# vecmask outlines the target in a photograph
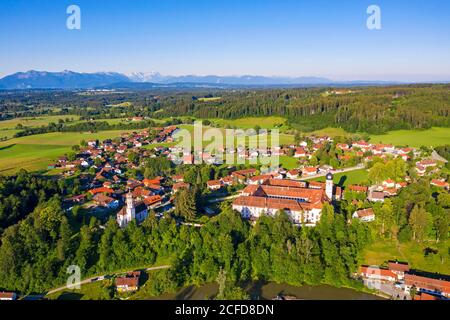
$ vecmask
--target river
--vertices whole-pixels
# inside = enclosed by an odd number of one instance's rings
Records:
[[[248,286],[247,290],[252,299],[270,300],[279,295],[293,296],[302,300],[378,300],[383,299],[377,296],[347,288],[338,288],[326,285],[314,286],[303,286],[299,287],[286,284],[279,284],[271,282],[266,283],[258,282],[254,282]],[[218,286],[215,282],[198,287],[194,286],[185,287],[180,289],[175,293],[165,294],[155,298],[148,298],[151,299],[176,300],[201,300],[208,299],[215,296],[218,291]]]

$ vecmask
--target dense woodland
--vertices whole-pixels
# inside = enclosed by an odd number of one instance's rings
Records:
[[[15,92],[0,92],[0,111],[3,118],[22,116],[31,116],[41,114],[78,115],[85,119],[99,119],[138,116],[161,118],[188,116],[200,118],[221,118],[230,119],[259,116],[285,116],[292,127],[305,131],[309,131],[329,127],[341,127],[351,132],[383,133],[389,130],[402,129],[421,129],[433,126],[450,126],[450,85],[406,85],[386,87],[358,87],[347,89],[317,88],[287,89],[257,89],[221,90],[165,91],[161,90],[96,93],[87,94],[82,92],[60,91],[30,91],[26,94]],[[199,97],[221,97],[217,100],[204,100]]]

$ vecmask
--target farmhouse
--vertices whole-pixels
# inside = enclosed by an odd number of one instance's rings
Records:
[[[0,300],[16,300],[17,298],[17,294],[14,292],[0,292]]]
[[[397,280],[397,276],[394,272],[390,270],[377,267],[361,266],[360,269],[360,275],[364,278],[371,280],[383,281],[388,282],[394,282]]]
[[[118,292],[130,292],[135,291],[139,289],[139,281],[141,273],[140,271],[136,271],[131,273],[130,273],[123,277],[119,277],[115,279],[116,288]]]

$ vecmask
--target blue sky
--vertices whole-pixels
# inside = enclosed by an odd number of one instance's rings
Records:
[[[126,73],[158,71],[169,75],[198,74],[236,75],[241,74],[293,76],[323,76],[338,80],[347,79],[431,81],[429,80],[450,80],[450,1],[444,0],[370,0],[293,0],[210,0],[206,1],[158,0],[27,0],[0,0],[0,76],[29,69],[55,71],[70,70],[83,72],[114,71]],[[366,29],[367,7],[372,4],[380,5],[382,15],[382,29],[374,31]],[[67,30],[66,25],[66,9],[71,3],[81,7],[81,30]]]

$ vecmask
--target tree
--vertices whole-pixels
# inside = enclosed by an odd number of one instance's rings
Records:
[[[192,191],[191,193],[188,188],[183,188],[177,193],[175,201],[175,210],[176,214],[183,217],[188,220],[191,220],[195,218],[196,214],[196,208],[195,195]]]
[[[368,177],[371,182],[378,184],[386,178],[385,164],[378,162],[373,165],[373,166],[369,171]]]
[[[393,207],[392,202],[390,199],[386,199],[382,206],[380,210],[378,210],[376,217],[376,219],[379,225],[379,232],[380,236],[384,236],[387,230],[391,231],[392,229],[393,224],[395,223],[393,213]]]
[[[430,214],[426,212],[422,206],[416,205],[410,213],[409,222],[412,232],[412,236],[413,240],[416,240],[420,242],[424,240],[424,238],[427,234],[430,223]]]

